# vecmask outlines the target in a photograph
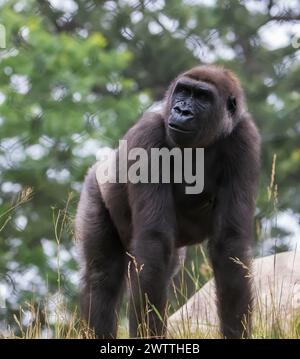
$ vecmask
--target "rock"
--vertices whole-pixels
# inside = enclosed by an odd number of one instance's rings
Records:
[[[286,330],[288,326],[295,316],[300,307],[300,252],[285,252],[279,254],[255,259],[253,263],[253,284],[255,297],[254,310],[254,329],[256,325],[265,333],[269,330],[274,330],[274,325],[279,325],[281,330]],[[215,299],[215,292],[214,281],[213,279],[208,282],[177,311],[168,319],[169,336],[191,337],[195,333],[205,333],[209,337],[215,337],[219,327]]]

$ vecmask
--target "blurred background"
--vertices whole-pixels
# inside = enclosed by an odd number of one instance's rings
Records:
[[[66,299],[71,312],[78,304],[78,269],[73,238],[73,219],[82,181],[88,167],[94,163],[99,148],[116,146],[118,140],[146,109],[162,98],[169,83],[177,74],[195,65],[213,63],[226,66],[238,75],[245,90],[249,109],[256,121],[262,136],[262,167],[255,223],[256,242],[255,253],[259,256],[297,248],[300,240],[300,29],[300,1],[264,0],[260,1],[176,0],[141,1],[131,0],[107,1],[85,0],[0,0],[0,332],[16,326],[15,317],[23,307],[22,326],[30,322],[30,312],[23,306],[27,303],[43,309],[46,297],[56,298],[52,303],[57,303],[57,292]],[[205,248],[191,248],[188,255],[186,276],[188,280],[192,273],[199,281],[187,283],[187,297],[205,280],[210,269],[205,266]]]

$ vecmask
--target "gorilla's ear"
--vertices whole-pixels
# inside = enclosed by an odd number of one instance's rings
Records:
[[[227,109],[230,113],[232,115],[235,113],[237,104],[236,103],[236,98],[233,96],[229,96],[227,100]]]

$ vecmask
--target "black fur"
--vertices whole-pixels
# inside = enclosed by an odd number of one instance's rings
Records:
[[[79,203],[76,221],[76,234],[82,248],[83,261],[82,315],[99,337],[116,337],[117,311],[123,289],[129,260],[130,322],[130,336],[164,336],[166,332],[165,322],[167,291],[178,248],[208,240],[212,264],[216,282],[218,305],[222,334],[227,338],[249,337],[251,329],[251,317],[252,299],[250,278],[252,225],[259,168],[260,139],[256,128],[246,109],[242,90],[236,77],[227,70],[212,66],[195,67],[175,79],[167,92],[164,109],[159,113],[147,113],[132,127],[124,137],[128,142],[128,148],[141,147],[149,151],[154,147],[205,147],[205,180],[204,191],[197,195],[187,195],[184,191],[185,184],[130,184],[110,184],[105,189],[105,199],[101,193],[92,168],[87,176]]]

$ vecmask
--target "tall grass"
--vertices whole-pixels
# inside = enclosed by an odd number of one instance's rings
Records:
[[[63,210],[53,211],[53,218],[54,236],[57,248],[57,290],[53,293],[49,293],[39,305],[32,303],[25,303],[14,318],[17,330],[3,332],[1,337],[12,338],[95,338],[94,334],[80,318],[78,308],[70,310],[67,299],[61,289],[61,268],[60,251],[62,236],[67,227],[72,227],[72,220],[68,214],[69,205],[72,198],[70,194]],[[196,248],[196,256],[189,266],[182,266],[176,281],[172,281],[170,289],[173,295],[173,299],[168,305],[168,312],[176,312],[188,299],[191,294],[186,280],[193,284],[195,294],[202,287],[201,283],[206,282],[212,278],[212,269],[203,246],[199,244]],[[263,303],[258,302],[255,309],[256,312],[252,338],[300,338],[300,312],[289,313],[290,317],[286,321],[286,313],[278,313],[276,305],[270,306],[267,315],[263,308]],[[214,325],[209,326],[199,322],[196,329],[190,322],[188,314],[184,313],[178,325],[169,331],[169,337],[176,338],[220,338],[218,327]],[[270,181],[267,191],[267,195],[270,206],[270,221],[276,217],[278,199],[278,189],[275,178],[276,170],[276,156],[274,156]],[[30,200],[32,193],[31,188],[22,192],[14,204],[4,213],[0,214],[0,232],[12,218],[13,210]],[[144,337],[152,337],[148,331],[147,326],[149,315],[153,312],[167,325],[165,317],[161,317],[153,304],[149,302],[149,298],[143,298],[140,292],[141,299],[146,303],[143,312],[146,321],[140,326],[140,334]],[[128,276],[132,272],[130,266],[133,266],[138,279],[143,269],[143,265],[138,265],[134,257],[129,254],[131,260],[128,269]],[[127,321],[122,317],[119,321],[119,337],[123,338],[128,337]],[[261,237],[261,229],[257,227],[257,235]],[[128,290],[128,295],[132,295],[129,283]],[[238,264],[239,258],[233,258]],[[271,294],[276,288],[270,288]],[[208,318],[210,309],[208,306],[207,311]],[[212,304],[216,298],[211,297]],[[276,266],[276,255],[273,264]],[[260,293],[255,293],[258,298]],[[197,270],[200,262],[200,270]],[[128,312],[128,304],[125,311]],[[291,301],[292,299],[292,287],[291,290]]]

